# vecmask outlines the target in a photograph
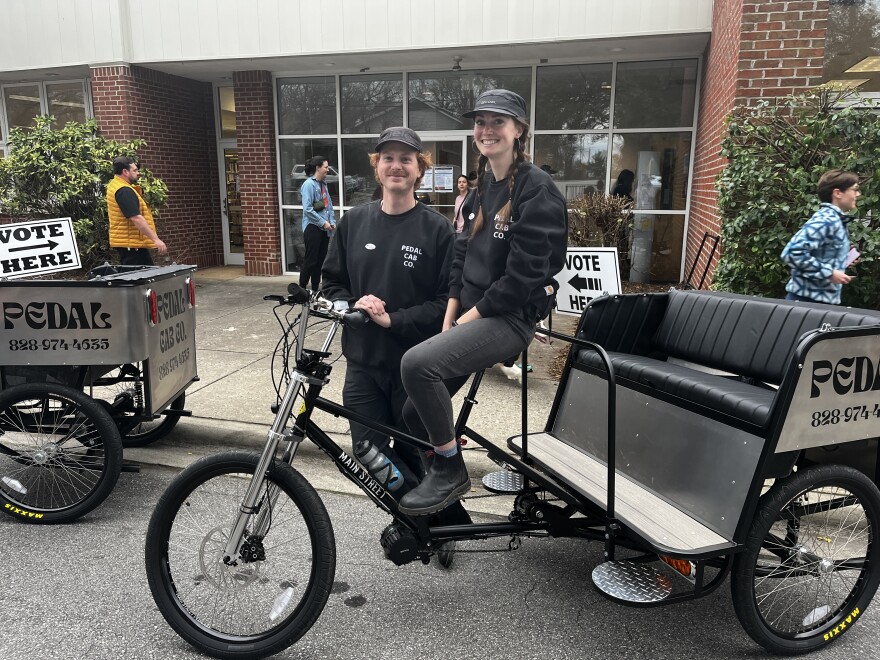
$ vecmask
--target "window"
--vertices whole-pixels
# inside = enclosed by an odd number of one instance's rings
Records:
[[[305,166],[309,159],[317,155],[325,157],[331,167],[331,171],[324,179],[333,204],[338,207],[340,203],[339,194],[339,167],[336,138],[324,139],[285,139],[280,142],[282,193],[282,204],[287,205],[301,205],[300,188],[308,177],[305,172]]]
[[[373,152],[377,138],[349,138],[342,140],[343,155],[342,166],[345,177],[345,204],[351,206],[356,206],[371,201],[377,186],[373,170],[369,162],[369,153]]]
[[[220,115],[220,135],[221,139],[235,139],[237,135],[234,89],[233,87],[220,87],[218,90],[218,104]]]
[[[82,82],[77,82],[45,83],[48,110],[48,114],[55,118],[54,126],[62,127],[69,122],[83,122],[86,118],[86,108],[84,88]]]
[[[342,133],[353,134],[377,134],[389,126],[399,126],[403,124],[403,82],[401,74],[386,75],[345,76],[341,77],[341,113]]]
[[[604,192],[606,179],[608,144],[608,137],[606,132],[601,134],[569,134],[539,135],[535,137],[533,159],[534,163],[549,173],[567,199],[571,200],[588,192]]]
[[[71,121],[82,122],[92,115],[84,80],[22,83],[3,85],[0,91],[0,151],[5,152],[7,148],[6,143],[10,129],[18,127],[24,128],[33,125],[35,117],[46,114],[51,115],[55,118],[54,127],[61,127]]]
[[[536,93],[537,102],[535,126],[536,130],[591,130],[608,128],[610,106],[612,73],[612,63],[606,64],[541,67],[537,68]]]
[[[337,134],[336,109],[336,86],[334,77],[293,78],[278,79],[279,134],[286,135]]]
[[[637,210],[649,209],[676,210],[685,210],[691,145],[691,132],[673,132],[669,133],[616,133],[613,138],[611,173],[612,181],[616,181],[625,169],[635,174],[631,193]]]
[[[481,71],[450,71],[409,74],[408,126],[417,131],[443,131],[472,130],[472,120],[461,117],[462,113],[471,110],[478,96],[484,91],[495,88],[509,89],[523,96],[529,108],[531,81],[531,70],[527,68],[515,68]]]
[[[616,128],[691,127],[694,121],[697,69],[697,60],[673,60],[665,61],[618,63],[615,95],[614,124]]]
[[[830,0],[827,33],[825,40],[825,52],[823,82],[834,81],[837,87],[857,89],[861,93],[880,95],[880,0]]]
[[[3,87],[3,98],[7,123],[10,128],[31,126],[35,118],[41,114],[40,84],[30,84],[28,85],[12,85]]]

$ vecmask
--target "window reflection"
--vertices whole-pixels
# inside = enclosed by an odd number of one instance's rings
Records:
[[[638,213],[634,215],[631,244],[629,281],[636,282],[674,283],[680,281],[685,220],[684,214],[650,214]]]
[[[77,81],[64,83],[46,83],[46,90],[48,105],[48,113],[55,118],[54,127],[63,127],[69,122],[83,122],[86,118],[85,96],[82,82]]]
[[[880,56],[880,0],[831,0],[829,4],[828,28],[825,40],[824,81],[835,80],[865,81],[856,85],[859,92],[880,92],[880,61],[866,59]]]
[[[335,134],[337,130],[336,113],[336,89],[333,77],[313,77],[309,78],[290,78],[278,80],[279,131],[283,135]]]
[[[302,264],[305,251],[302,229],[302,210],[298,209],[283,209],[283,226],[285,250],[285,270],[290,271],[295,271],[299,270]]]
[[[605,64],[543,67],[537,68],[536,95],[536,129],[541,130],[591,130],[607,128],[610,108],[612,69],[612,64]]]
[[[297,205],[301,204],[300,188],[308,177],[305,172],[305,165],[309,159],[316,155],[321,155],[327,159],[331,169],[325,180],[333,204],[338,207],[340,203],[339,194],[339,167],[336,143],[336,139],[332,138],[326,139],[284,139],[280,141],[282,194],[282,204],[287,205]]]
[[[401,74],[385,75],[346,76],[341,78],[341,107],[342,133],[361,134],[378,133],[390,126],[398,126],[403,124],[403,84]]]
[[[20,85],[4,87],[3,92],[7,122],[10,129],[16,127],[27,127],[32,125],[35,118],[41,114],[40,91],[38,83],[31,85]]]
[[[685,209],[691,142],[691,132],[675,133],[616,133],[613,138],[612,149],[611,178],[613,187],[623,170],[629,170],[635,174],[631,194],[634,200],[636,209]]]
[[[350,206],[357,206],[371,201],[378,185],[375,179],[372,167],[369,162],[369,155],[373,150],[377,138],[349,138],[343,140],[343,171],[346,182],[346,194],[345,205]]]
[[[535,147],[533,161],[550,175],[565,197],[570,200],[589,192],[602,192],[605,187],[608,145],[607,134],[572,134],[570,135],[537,135],[534,140]]]
[[[618,63],[615,95],[614,124],[617,128],[687,127],[693,125],[696,86],[697,60]]]
[[[471,130],[473,120],[462,118],[461,114],[472,109],[477,97],[484,91],[497,88],[504,88],[520,94],[529,104],[531,81],[531,70],[526,68],[478,71],[414,73],[409,76],[408,125],[417,131],[448,130]]]

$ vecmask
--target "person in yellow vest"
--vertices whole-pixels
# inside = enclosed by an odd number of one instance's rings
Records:
[[[142,188],[136,184],[139,176],[138,166],[131,158],[120,156],[113,160],[115,177],[107,186],[106,197],[109,221],[109,236],[110,246],[118,251],[121,265],[154,265],[149,249],[156,248],[161,255],[167,253],[167,247],[157,234],[154,220],[150,209],[143,197]]]

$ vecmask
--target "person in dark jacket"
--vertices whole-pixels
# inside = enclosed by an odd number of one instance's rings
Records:
[[[450,222],[441,214],[416,201],[413,194],[431,162],[430,155],[422,152],[421,140],[415,131],[401,127],[388,128],[381,134],[371,161],[383,193],[381,199],[349,210],[340,220],[323,268],[323,293],[335,304],[365,310],[372,322],[363,327],[343,329],[342,349],[347,361],[342,403],[349,409],[384,424],[406,430],[401,413],[406,396],[400,377],[400,360],[409,348],[440,332],[446,308],[454,235]],[[421,456],[417,449],[399,443],[392,447],[388,436],[351,421],[352,439],[356,456],[363,456],[367,449],[367,443],[390,459],[403,475],[403,488],[394,492],[396,497],[417,485],[424,472]]]
[[[551,311],[558,285],[553,277],[562,269],[567,245],[567,216],[565,200],[548,174],[532,164],[525,150],[529,134],[525,101],[515,92],[499,89],[483,93],[466,117],[474,118],[474,143],[480,154],[478,192],[466,201],[465,218],[474,217],[467,233],[458,234],[450,277],[449,295],[442,333],[410,349],[403,357],[401,368],[403,383],[409,398],[403,414],[411,430],[422,423],[435,452],[431,467],[419,486],[401,498],[401,510],[411,515],[428,515],[441,510],[470,490],[470,480],[454,433],[453,414],[450,392],[463,385],[469,375],[522,352],[533,337],[537,321]]]

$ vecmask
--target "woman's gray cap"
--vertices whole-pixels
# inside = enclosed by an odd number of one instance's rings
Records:
[[[472,118],[477,114],[484,111],[488,111],[515,117],[528,117],[525,100],[518,94],[509,90],[499,89],[485,91],[478,98],[472,111],[463,114],[462,117]]]

